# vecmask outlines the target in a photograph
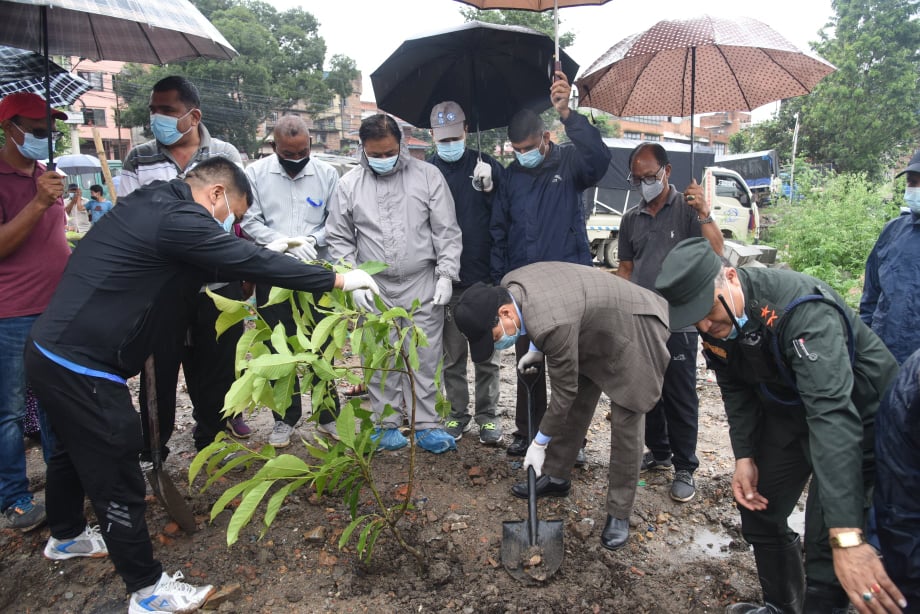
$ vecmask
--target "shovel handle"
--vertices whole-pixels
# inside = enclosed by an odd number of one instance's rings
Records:
[[[529,545],[534,547],[537,543],[537,530],[538,526],[537,513],[536,480],[536,475],[533,467],[528,467],[528,517]]]
[[[146,386],[148,430],[151,450],[151,460],[155,469],[159,469],[162,465],[160,454],[160,435],[159,431],[156,386],[155,365],[154,355],[152,353],[145,361],[144,373]]]

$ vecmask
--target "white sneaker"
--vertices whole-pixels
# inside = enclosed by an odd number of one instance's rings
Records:
[[[201,606],[214,591],[214,587],[210,585],[204,586],[199,588],[179,581],[184,577],[181,571],[177,571],[171,578],[164,572],[156,584],[139,590],[132,593],[129,603],[129,614],[148,614],[187,613],[195,611]]]
[[[84,532],[74,538],[66,540],[59,540],[50,536],[43,553],[45,557],[51,560],[63,560],[80,557],[98,558],[108,556],[108,551],[106,545],[100,534],[98,526],[92,526],[87,525]]]
[[[269,437],[269,444],[276,448],[282,448],[290,445],[290,438],[295,428],[281,421],[276,421],[272,432]]]
[[[336,423],[334,421],[326,424],[318,424],[316,428],[317,431],[326,435],[337,441],[341,441],[341,439],[338,432]]]

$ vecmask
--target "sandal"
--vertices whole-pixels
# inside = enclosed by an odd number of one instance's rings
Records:
[[[367,388],[362,384],[357,384],[348,386],[342,391],[342,396],[349,398],[355,398],[368,399]]]

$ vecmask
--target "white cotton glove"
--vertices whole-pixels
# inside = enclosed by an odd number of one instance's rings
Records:
[[[448,304],[452,296],[452,288],[453,284],[451,278],[440,277],[437,282],[435,292],[433,298],[433,305],[443,306]]]
[[[356,308],[372,313],[376,313],[377,311],[374,301],[375,293],[369,289],[359,289],[354,291],[352,295]]]
[[[544,358],[544,353],[536,350],[530,350],[520,360],[517,367],[519,372],[524,375],[533,375],[537,373],[542,365]]]
[[[535,475],[539,478],[542,474],[542,468],[545,460],[546,452],[546,445],[538,444],[534,439],[529,446],[523,463],[523,467],[525,470],[529,467],[534,467]]]
[[[316,241],[314,237],[310,236],[298,236],[290,239],[288,243],[289,246],[287,252],[299,259],[308,261],[316,259],[317,255]],[[300,244],[294,245],[295,240]]]
[[[288,248],[288,244],[289,240],[286,236],[271,242],[265,245],[264,248],[271,251],[278,253],[284,253]]]
[[[343,290],[348,291],[353,291],[361,289],[368,289],[374,294],[379,294],[379,288],[372,276],[363,270],[355,269],[342,274],[343,278]]]
[[[487,192],[491,192],[493,188],[492,175],[492,168],[488,163],[480,159],[474,168],[473,173],[474,184],[482,186],[482,191]]]

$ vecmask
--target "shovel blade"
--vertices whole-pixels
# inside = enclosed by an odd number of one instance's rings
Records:
[[[525,583],[542,582],[554,574],[561,566],[564,554],[563,527],[563,520],[537,521],[537,540],[533,546],[530,542],[530,523],[526,521],[503,521],[503,532],[501,548],[501,556],[502,564],[511,576]]]
[[[185,532],[190,534],[198,530],[194,515],[180,492],[172,481],[167,472],[161,468],[148,470],[147,477],[155,496],[163,506],[168,514],[179,526]]]

